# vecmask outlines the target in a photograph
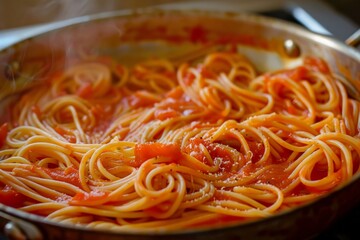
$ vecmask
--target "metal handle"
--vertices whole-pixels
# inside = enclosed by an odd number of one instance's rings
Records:
[[[0,211],[0,218],[4,219],[8,221],[5,225],[3,229],[3,231],[8,239],[11,240],[42,240],[44,239],[42,234],[38,228],[32,224],[24,221],[6,213]]]
[[[346,39],[345,43],[350,46],[357,47],[360,45],[360,29],[359,29],[351,35],[348,39]]]

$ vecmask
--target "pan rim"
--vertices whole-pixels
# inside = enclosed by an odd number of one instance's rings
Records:
[[[274,28],[292,32],[292,34],[297,35],[343,53],[352,58],[360,64],[360,51],[340,41],[330,37],[311,32],[295,24],[291,23],[285,21],[257,15],[252,13],[214,11],[202,10],[194,10],[188,11],[168,9],[162,9],[162,7],[148,8],[133,10],[124,10],[108,12],[80,17],[53,23],[53,25],[49,25],[50,29],[43,29],[39,32],[20,40],[14,44],[10,46],[0,50],[0,55],[13,47],[23,43],[31,39],[43,36],[51,32],[65,30],[70,27],[91,23],[95,21],[106,21],[115,18],[121,18],[143,16],[159,16],[166,14],[181,16],[205,16],[217,18],[232,18],[236,20],[245,20],[251,22],[255,22],[265,26],[272,25]],[[25,221],[29,220],[38,223],[49,225],[60,228],[65,229],[95,233],[126,236],[184,236],[192,234],[207,233],[237,228],[254,224],[265,224],[273,219],[278,218],[296,211],[300,211],[311,205],[315,204],[328,197],[344,190],[355,182],[360,180],[360,173],[357,173],[351,180],[327,193],[319,197],[315,200],[274,214],[266,218],[254,219],[247,221],[213,227],[211,229],[199,228],[188,230],[156,231],[140,231],[134,230],[128,231],[120,230],[90,229],[82,226],[59,223],[31,213],[24,212],[15,208],[4,205],[0,203],[0,211]]]

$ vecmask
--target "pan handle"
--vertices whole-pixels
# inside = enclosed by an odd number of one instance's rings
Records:
[[[3,232],[4,232],[6,237],[10,240],[42,240],[44,239],[42,234],[38,228],[32,224],[28,222],[26,222],[20,219],[1,211],[0,212],[0,221],[1,223],[1,219],[5,219],[6,223],[3,228]]]
[[[359,29],[351,35],[348,39],[346,39],[345,43],[350,46],[354,47],[358,47],[360,44],[360,29]]]

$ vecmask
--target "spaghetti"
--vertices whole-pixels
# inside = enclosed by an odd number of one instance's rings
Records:
[[[306,58],[301,66],[258,75],[253,65],[239,53],[217,52],[208,55],[200,64],[183,64],[178,67],[166,60],[149,60],[128,68],[111,59],[103,58],[81,62],[63,72],[52,75],[50,84],[30,89],[9,109],[10,121],[0,127],[0,202],[27,212],[41,215],[52,221],[81,225],[91,228],[127,231],[148,230],[168,231],[219,225],[270,216],[275,213],[313,200],[348,181],[360,169],[359,102],[349,97],[338,76],[333,75],[323,60],[311,57]]]

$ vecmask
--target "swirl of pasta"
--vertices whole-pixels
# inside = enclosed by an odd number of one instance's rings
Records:
[[[53,95],[58,95],[63,93],[70,94],[75,94],[79,95],[83,97],[101,97],[109,91],[112,82],[111,73],[110,69],[106,65],[99,63],[94,63],[90,62],[76,65],[68,70],[63,74],[59,76],[52,86],[51,90]]]
[[[54,73],[44,85],[28,90],[16,101],[10,104],[7,122],[0,126],[0,202],[27,212],[41,215],[52,221],[92,228],[131,232],[140,231],[168,231],[198,228],[267,217],[282,211],[314,200],[346,183],[360,171],[360,102],[349,97],[341,77],[331,72],[322,60],[309,57],[296,67],[261,74],[242,54],[231,52],[210,53],[202,61],[178,65],[168,60],[152,59],[127,67],[108,57],[87,57],[62,72]]]
[[[175,70],[172,64],[168,60],[162,59],[158,59],[156,60],[148,61],[138,64],[133,67],[131,76],[128,85],[131,89],[145,89],[157,93],[163,93],[175,87],[176,85]]]

